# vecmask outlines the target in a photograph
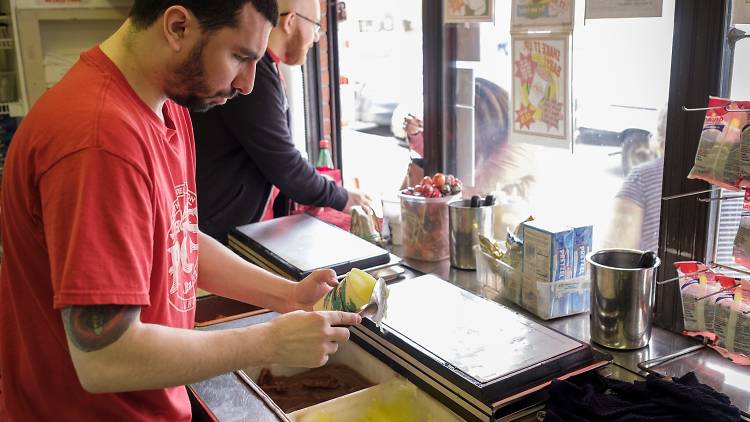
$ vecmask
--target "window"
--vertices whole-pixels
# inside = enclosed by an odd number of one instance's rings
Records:
[[[405,116],[410,113],[422,117],[422,2],[413,0],[402,2],[394,0],[347,0],[346,4],[346,20],[338,22],[338,38],[342,163],[345,185],[358,187],[370,193],[395,196],[404,178],[410,157],[402,126]]]
[[[494,191],[504,204],[495,225],[496,238],[504,238],[506,228],[513,228],[530,215],[554,225],[594,225],[594,247],[622,247],[657,250],[658,242],[664,139],[657,134],[663,132],[669,89],[674,12],[674,0],[664,2],[662,17],[584,20],[583,2],[576,8],[572,36],[558,36],[554,33],[511,34],[511,1],[496,0],[494,23],[451,23],[446,26],[446,89],[448,100],[444,157],[446,169],[462,178],[469,192],[483,195]],[[537,121],[554,105],[564,110],[567,102],[571,117],[570,135],[565,140],[532,134],[521,137],[524,107],[533,107],[531,117]],[[568,46],[570,83],[565,82],[565,64],[566,46]],[[519,65],[531,70],[523,80],[518,74]],[[556,54],[545,55],[544,45],[560,50]],[[526,80],[526,88],[518,88],[515,99],[512,92],[515,81],[519,87]],[[550,129],[560,123],[551,121],[541,129]],[[566,83],[571,94],[566,98]]]
[[[303,83],[303,68],[300,66],[289,66],[282,63],[279,65],[279,69],[282,73],[289,106],[290,127],[293,141],[296,147],[304,158],[308,159],[307,144],[307,131],[305,117],[305,91]]]
[[[734,240],[739,226],[743,199],[737,197],[737,193],[721,190],[721,197],[733,197],[737,198],[722,201],[712,209],[713,216],[712,220],[716,221],[714,237],[716,243],[709,245],[711,249],[707,255],[708,259],[724,265],[733,266],[739,266],[735,262],[733,255]],[[750,100],[750,81],[745,76],[750,70],[750,41],[740,39],[735,45],[731,72],[732,76],[731,81],[730,98],[738,100]],[[745,32],[750,31],[750,25],[735,25],[736,29]],[[742,274],[734,274],[740,277],[747,277]]]

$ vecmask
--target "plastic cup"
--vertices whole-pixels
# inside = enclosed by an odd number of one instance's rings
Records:
[[[383,214],[384,220],[384,224],[388,224],[390,231],[392,245],[402,245],[402,229],[401,210],[400,201],[397,199],[382,199]]]
[[[449,243],[449,218],[448,203],[460,199],[460,194],[438,198],[428,198],[399,194],[401,205],[401,210],[403,245],[403,253],[404,257],[427,261],[439,261],[450,257]]]

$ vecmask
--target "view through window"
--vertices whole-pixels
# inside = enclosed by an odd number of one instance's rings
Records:
[[[571,139],[552,147],[549,142],[519,141],[512,130],[519,110],[514,110],[512,91],[514,75],[513,39],[520,34],[511,35],[511,1],[496,0],[494,23],[446,24],[453,27],[460,56],[478,43],[478,57],[462,57],[447,64],[447,69],[456,69],[455,80],[447,80],[447,89],[455,92],[456,104],[448,108],[447,169],[464,177],[468,192],[483,194],[495,191],[503,204],[495,225],[496,238],[505,239],[505,229],[512,229],[530,215],[556,226],[590,225],[594,227],[594,247],[621,247],[657,250],[663,163],[665,113],[661,113],[668,100],[675,0],[664,1],[662,17],[584,20],[583,2],[576,8],[570,61],[572,125]],[[470,146],[472,135],[463,130],[466,106],[460,102],[467,75],[473,80],[474,97],[468,108],[473,127],[474,148],[473,173],[461,164],[461,154]],[[543,55],[532,50],[527,58],[535,77],[541,77],[545,90],[563,89],[544,82],[545,74],[556,71]],[[542,32],[530,36],[549,36]]]
[[[399,1],[393,0],[346,0],[346,20],[338,22],[338,39],[340,76],[342,165],[344,170],[344,182],[347,187],[358,185],[361,189],[373,194],[394,197],[400,187],[410,160],[410,154],[402,127],[406,114],[422,115],[422,2],[418,0]]]
[[[735,198],[723,201],[714,208],[717,223],[715,227],[716,231],[714,249],[709,255],[717,263],[730,266],[737,266],[734,259],[733,252],[734,240],[739,227],[742,208],[742,199],[738,197],[737,193],[728,191],[721,191],[721,197]],[[750,100],[750,81],[746,76],[750,70],[750,41],[740,39],[735,46],[734,51],[730,98],[738,100]],[[750,31],[750,25],[736,25],[737,29],[746,32]],[[747,277],[742,274],[734,274],[741,277]]]

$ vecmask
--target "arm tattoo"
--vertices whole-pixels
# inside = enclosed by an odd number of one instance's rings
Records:
[[[64,308],[62,312],[63,323],[68,337],[73,344],[81,351],[90,352],[102,349],[118,340],[139,316],[140,312],[140,306],[111,305],[94,305],[92,306],[75,306]]]

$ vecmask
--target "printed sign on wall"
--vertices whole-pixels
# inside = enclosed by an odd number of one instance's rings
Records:
[[[494,17],[493,8],[494,4],[494,0],[444,0],[444,22],[449,23],[478,22],[494,22]]]
[[[513,0],[512,4],[511,27],[515,30],[519,28],[560,29],[572,29],[574,20],[574,0]]]
[[[570,113],[571,96],[570,89],[569,34],[558,34],[556,35],[517,35],[513,37],[513,129],[512,140],[519,141],[550,143],[563,147],[570,145],[572,120]]]
[[[586,19],[613,18],[662,17],[662,10],[663,0],[586,0],[586,6],[585,15]]]
[[[750,0],[735,0],[732,5],[732,25],[745,24],[750,24]]]

